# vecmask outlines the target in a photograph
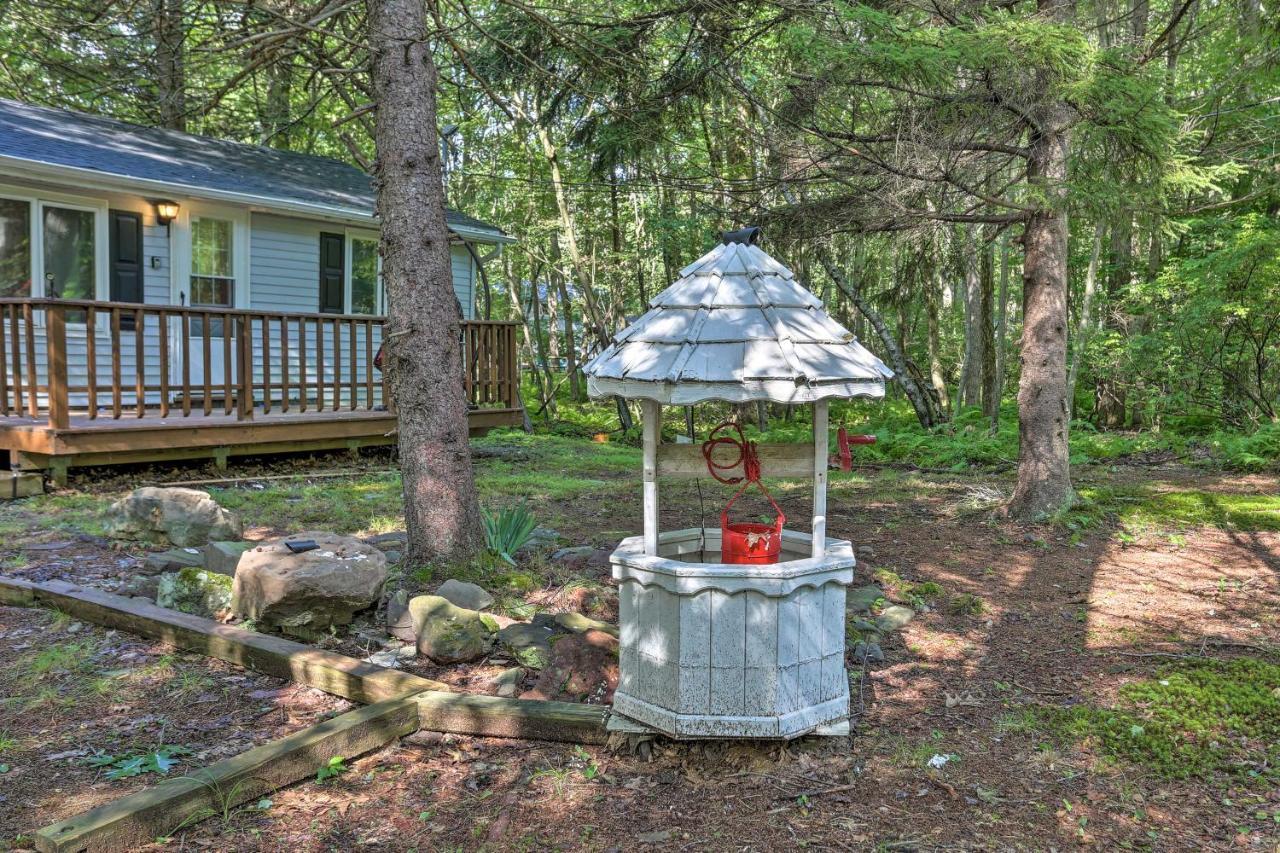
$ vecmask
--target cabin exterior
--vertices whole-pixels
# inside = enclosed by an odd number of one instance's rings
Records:
[[[69,466],[204,457],[224,462],[232,455],[393,443],[395,420],[387,408],[374,358],[381,343],[384,309],[372,186],[364,173],[339,161],[127,124],[100,117],[0,100],[0,450],[16,469],[49,469],[62,478]],[[472,401],[471,424],[476,431],[523,421],[517,391],[514,325],[475,319],[477,267],[513,239],[492,225],[448,210],[454,287],[464,319],[464,381]]]

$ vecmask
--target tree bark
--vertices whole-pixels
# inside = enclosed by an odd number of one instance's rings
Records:
[[[1018,394],[1019,424],[1019,460],[1017,482],[1007,510],[1015,517],[1032,519],[1060,510],[1074,500],[1069,468],[1067,392],[1067,235],[1066,183],[1070,140],[1071,106],[1051,96],[1052,83],[1047,72],[1040,72],[1038,84],[1041,101],[1029,145],[1028,182],[1042,193],[1040,207],[1028,215],[1023,236],[1023,326],[1020,360],[1022,366]],[[1069,0],[1040,0],[1040,8],[1062,23],[1068,22],[1075,9]]]
[[[1001,243],[1000,281],[997,308],[995,347],[995,377],[993,391],[997,401],[991,416],[991,431],[993,435],[999,429],[999,404],[1005,384],[1005,358],[1008,318],[1009,257],[1007,236],[1002,234]]]
[[[1073,345],[1068,375],[1067,396],[1068,412],[1070,416],[1074,411],[1074,399],[1079,369],[1083,359],[1083,353],[1092,334],[1093,328],[1093,305],[1097,288],[1097,278],[1104,224],[1101,218],[1096,225],[1091,248],[1090,258],[1086,272],[1081,309],[1077,331]]]
[[[185,29],[183,20],[184,0],[154,0],[155,30],[156,99],[160,126],[181,131],[186,130],[186,88],[184,50]]]
[[[980,405],[982,394],[982,365],[984,358],[983,348],[981,279],[978,267],[977,249],[973,247],[963,247],[963,288],[964,348],[957,411],[961,408]],[[966,238],[964,242],[973,243],[973,232],[959,231]]]
[[[1000,401],[1000,389],[996,382],[994,303],[995,295],[994,250],[991,243],[984,240],[980,248],[979,278],[980,282],[979,316],[981,348],[980,378],[981,382],[981,405],[988,420],[996,415]]]
[[[467,402],[462,381],[461,312],[453,288],[436,119],[436,73],[426,35],[425,5],[419,0],[370,0],[369,33],[373,83],[377,99],[375,185],[381,222],[381,249],[389,309],[385,335],[386,370],[398,410],[398,432],[408,538],[408,559],[412,565],[441,559],[456,562],[471,558],[482,546],[483,534],[468,440]]]
[[[929,284],[926,300],[927,345],[930,368],[930,378],[934,393],[935,400],[940,410],[945,414],[949,412],[950,400],[941,355],[939,304],[941,297],[941,282],[939,273],[936,269],[929,272]]]

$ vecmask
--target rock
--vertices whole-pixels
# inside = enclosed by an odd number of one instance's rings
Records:
[[[407,546],[407,533],[402,530],[366,537],[364,542],[384,552],[393,550],[403,552]]]
[[[530,555],[556,547],[564,539],[559,532],[551,528],[538,526],[534,528],[525,544],[516,553],[521,556]]]
[[[519,692],[520,685],[524,677],[525,671],[523,667],[516,666],[505,669],[486,684],[487,688],[493,691],[498,697],[509,698],[515,697]]]
[[[520,696],[525,699],[560,700],[607,704],[611,701],[618,682],[619,669],[618,658],[619,643],[616,637],[599,630],[588,630],[581,634],[572,634],[558,639],[554,642],[550,659],[533,688]]]
[[[492,647],[492,633],[497,624],[486,622],[484,615],[476,611],[456,606],[443,597],[435,595],[422,595],[409,600],[408,606],[415,630],[418,651],[438,663],[449,664],[473,661],[487,654]]]
[[[860,664],[868,662],[873,663],[879,663],[884,662],[885,658],[883,651],[878,643],[869,643],[860,641],[854,645],[852,653],[855,662]]]
[[[384,648],[374,653],[363,659],[365,662],[384,667],[394,669],[399,668],[401,660],[399,649]]]
[[[140,570],[147,574],[157,575],[166,572],[177,572],[184,568],[204,568],[204,558],[198,549],[193,548],[187,549],[179,548],[160,552],[148,554]]]
[[[607,570],[610,566],[609,560],[613,549],[608,547],[577,546],[558,549],[551,556],[551,561],[568,569],[576,571],[597,571]]]
[[[385,622],[387,631],[390,635],[406,642],[416,643],[417,637],[408,605],[409,600],[407,591],[402,589],[396,591],[387,601]]]
[[[185,568],[178,572],[162,574],[157,581],[156,603],[160,606],[203,617],[212,618],[231,607],[232,596],[232,579],[224,575],[198,568]]]
[[[617,626],[590,618],[580,613],[562,613],[555,616],[555,623],[566,630],[580,634],[590,630],[600,630],[615,637],[619,637],[619,630]]]
[[[862,617],[854,617],[848,622],[849,630],[864,636],[869,635],[874,635],[878,637],[880,633],[880,629],[875,621]]]
[[[187,547],[201,546],[212,540],[235,540],[242,536],[242,523],[236,514],[223,508],[206,492],[192,489],[168,487],[142,487],[114,503],[106,512],[105,527],[109,535],[117,538],[167,541],[174,545]]]
[[[135,575],[124,582],[117,590],[117,594],[124,596],[137,597],[155,601],[158,593],[160,578],[155,576],[141,575]]]
[[[436,594],[461,608],[478,611],[486,609],[494,603],[494,597],[481,587],[475,584],[452,579],[448,579],[437,589]]]
[[[379,550],[356,539],[325,532],[309,531],[261,544],[245,552],[239,561],[234,582],[233,610],[238,616],[255,620],[260,624],[305,637],[338,625],[350,624],[355,613],[377,603],[387,576],[385,559]],[[314,540],[318,548],[294,554],[285,546],[287,540]]]
[[[877,600],[885,598],[883,588],[875,584],[870,585],[848,590],[847,596],[847,605],[849,610],[855,613],[868,613]]]
[[[876,620],[876,626],[883,634],[899,630],[910,622],[916,614],[912,608],[901,605],[893,605],[883,609],[880,615]]]
[[[876,552],[873,547],[865,545],[857,546],[857,556],[870,559],[876,557]]]
[[[403,559],[403,555],[401,551],[397,550],[387,550],[383,552],[388,566],[398,565]]]
[[[545,624],[515,623],[497,631],[497,641],[518,663],[532,669],[543,669],[550,660],[552,638],[563,633],[562,629]]]
[[[240,541],[215,541],[207,544],[204,548],[204,566],[207,570],[234,577],[237,566],[243,553],[253,547],[255,543]]]

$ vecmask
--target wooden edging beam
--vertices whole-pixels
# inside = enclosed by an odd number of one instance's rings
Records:
[[[607,708],[603,706],[539,700],[527,700],[480,695],[426,691],[410,697],[418,704],[418,729],[473,735],[579,743],[603,744],[607,739],[606,722]]]
[[[228,812],[233,807],[310,776],[335,756],[350,758],[381,747],[417,728],[418,713],[415,697],[409,696],[367,705],[180,778],[175,778],[42,828],[35,835],[36,848],[43,853],[69,853],[73,851],[117,851],[135,849],[200,820]]]
[[[255,632],[159,607],[146,601],[119,596],[58,581],[36,584],[0,577],[0,602],[26,605],[37,604],[52,607],[89,622],[145,636],[273,676],[293,681],[362,703],[371,703],[428,690],[449,690],[448,685],[278,637]]]

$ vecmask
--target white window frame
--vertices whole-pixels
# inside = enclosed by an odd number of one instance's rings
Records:
[[[0,197],[10,200],[25,202],[29,205],[31,288],[30,298],[46,298],[44,261],[43,216],[45,207],[55,207],[94,212],[94,300],[107,301],[110,295],[109,274],[109,246],[108,199],[66,194],[0,184]]]
[[[190,297],[192,269],[192,243],[191,220],[196,217],[232,221],[232,267],[234,279],[232,308],[245,309],[250,307],[250,243],[249,210],[245,208],[213,204],[197,201],[179,201],[179,216],[170,223],[171,275],[171,304],[190,306]]]
[[[358,239],[372,242],[377,246],[381,237],[377,231],[349,228],[345,229],[344,252],[344,313],[349,315],[353,313],[352,305],[353,299],[353,278],[352,274],[353,258],[353,242]],[[369,316],[385,315],[386,310],[385,306],[381,252],[377,256],[375,292],[375,314]]]

